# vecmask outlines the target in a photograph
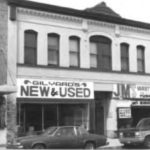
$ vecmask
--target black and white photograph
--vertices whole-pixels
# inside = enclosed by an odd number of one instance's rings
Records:
[[[150,0],[0,0],[0,150],[11,149],[71,149],[102,150],[121,149],[125,150],[132,149],[150,149]]]

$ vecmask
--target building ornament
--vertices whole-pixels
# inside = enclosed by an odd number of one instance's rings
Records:
[[[49,12],[36,10],[24,8],[17,8],[17,12],[21,14],[28,15],[36,16],[40,17],[44,17],[46,18],[60,20],[73,22],[78,23],[82,23],[82,18],[72,16],[57,14],[58,13],[53,13]]]
[[[133,27],[130,26],[120,25],[120,30],[124,31],[128,32],[126,31],[133,32],[140,33],[143,34],[141,33],[146,34],[150,34],[150,30],[145,29],[141,28]]]
[[[66,21],[68,21],[78,23],[83,23],[83,30],[87,31],[88,29],[88,27],[84,25],[83,21],[87,20],[87,25],[93,25],[101,27],[109,28],[114,29],[116,29],[116,25],[119,26],[119,30],[117,28],[116,32],[116,36],[118,36],[120,34],[119,31],[120,30],[125,31],[140,33],[146,34],[150,34],[150,30],[148,30],[140,28],[123,25],[120,25],[112,23],[105,22],[103,21],[99,21],[77,17],[66,15],[62,15],[57,13],[53,13],[49,12],[36,10],[25,8],[17,8],[17,12],[21,14],[28,15],[43,17],[51,19]]]

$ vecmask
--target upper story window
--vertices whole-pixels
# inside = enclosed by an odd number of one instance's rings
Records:
[[[145,48],[142,46],[137,46],[137,71],[140,72],[145,72],[145,53],[144,55],[145,51]]]
[[[80,54],[80,39],[79,38],[75,36],[71,36],[69,39],[69,45],[70,59],[70,67],[79,67],[80,65],[80,58],[79,60]]]
[[[36,65],[37,63],[37,32],[36,32],[32,30],[26,30],[24,36],[25,36],[24,40],[25,38],[24,49],[24,63],[27,64],[32,65]]]
[[[101,36],[92,36],[90,39],[90,67],[92,68],[96,68],[102,71],[111,71],[112,69],[112,64],[111,47],[111,40],[109,38]]]
[[[48,34],[48,65],[52,65],[57,66],[59,65],[59,35],[54,33],[52,34]]]
[[[120,51],[121,54],[121,71],[124,72],[129,72],[129,45],[126,43],[121,43],[120,47],[121,45],[121,50],[120,48],[121,52]]]

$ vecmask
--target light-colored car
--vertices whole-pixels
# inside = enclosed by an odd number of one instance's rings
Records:
[[[131,128],[121,129],[119,132],[119,136],[120,142],[124,144],[126,146],[133,145],[137,145],[144,144],[145,147],[150,148],[150,118],[144,118],[140,120],[137,124],[135,128]]]
[[[39,135],[33,135],[29,136],[21,137],[17,139],[16,147],[14,148],[32,149],[46,149],[50,148],[55,149],[63,149],[61,148],[70,149],[82,148],[89,149],[94,149],[97,147],[108,144],[107,143],[107,138],[103,135],[98,135],[89,133],[86,129],[80,126],[58,126],[54,127],[51,127],[46,130],[46,131]],[[11,147],[9,148],[13,148],[15,147]]]

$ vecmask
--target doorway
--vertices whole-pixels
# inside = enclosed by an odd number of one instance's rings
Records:
[[[95,130],[96,134],[100,134],[104,135],[104,109],[100,102],[98,101],[96,101],[95,104]]]

